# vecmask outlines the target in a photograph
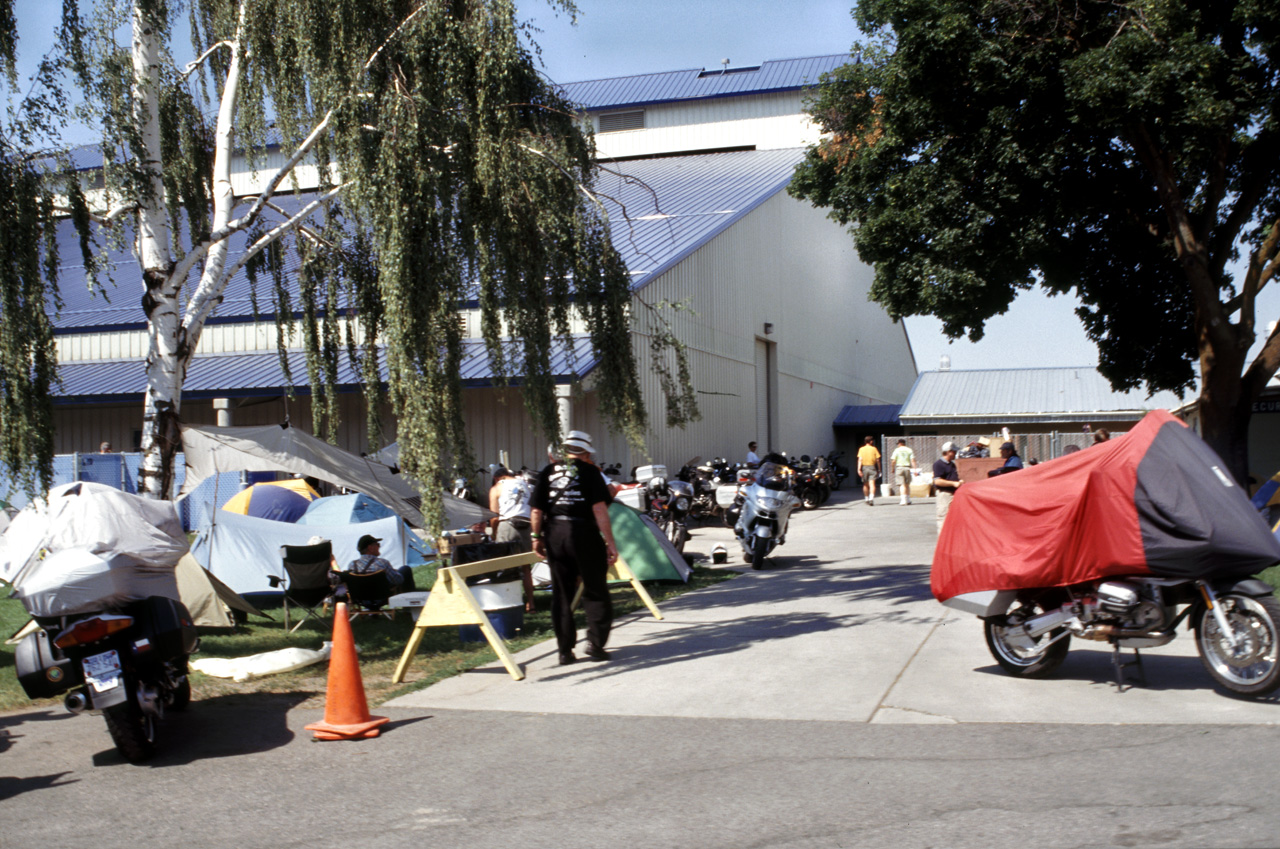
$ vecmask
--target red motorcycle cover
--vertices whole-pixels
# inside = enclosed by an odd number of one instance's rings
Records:
[[[999,477],[964,483],[956,494],[935,549],[931,578],[932,591],[938,600],[977,591],[1065,586],[1112,576],[1142,574],[1181,578],[1248,576],[1280,561],[1280,544],[1253,507],[1246,492],[1234,482],[1216,453],[1183,423],[1165,411],[1153,411],[1125,435],[1066,456]]]

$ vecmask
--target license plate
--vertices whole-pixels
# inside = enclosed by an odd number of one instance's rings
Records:
[[[121,666],[118,653],[114,649],[103,653],[87,657],[82,660],[86,680],[96,692],[103,692],[114,688],[120,684]]]

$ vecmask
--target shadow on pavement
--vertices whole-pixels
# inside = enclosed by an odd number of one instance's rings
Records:
[[[147,768],[162,768],[185,765],[201,760],[237,756],[268,751],[288,744],[296,736],[287,726],[288,711],[315,695],[309,691],[283,694],[234,694],[197,700],[184,712],[168,712],[157,731],[157,756],[140,766]],[[101,731],[106,748],[93,755],[94,766],[129,765],[112,745],[104,724]]]

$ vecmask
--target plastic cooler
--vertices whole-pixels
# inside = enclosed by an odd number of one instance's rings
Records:
[[[513,581],[494,584],[481,583],[469,587],[500,638],[504,640],[513,639],[523,627],[524,610],[521,581]],[[459,627],[459,637],[462,642],[484,642],[485,638],[479,625],[464,625]]]

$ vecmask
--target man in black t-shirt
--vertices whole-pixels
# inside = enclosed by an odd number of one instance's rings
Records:
[[[936,492],[936,521],[938,534],[941,531],[953,497],[958,488],[964,483],[959,477],[955,461],[957,450],[953,442],[947,441],[941,448],[941,458],[933,464],[933,482]]]
[[[591,462],[593,451],[590,436],[582,431],[570,431],[563,444],[565,459],[547,465],[539,474],[531,500],[531,533],[535,553],[547,558],[552,574],[552,621],[558,645],[560,665],[576,662],[574,651],[577,637],[572,605],[579,577],[583,584],[583,603],[587,620],[588,658],[607,661],[609,655],[604,648],[611,628],[612,608],[606,577],[608,566],[616,560],[617,552],[607,510],[611,498],[602,475]]]

